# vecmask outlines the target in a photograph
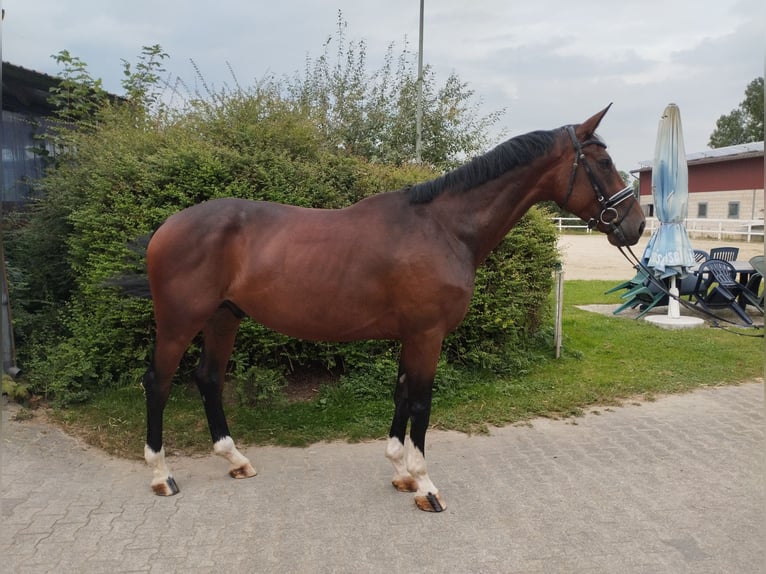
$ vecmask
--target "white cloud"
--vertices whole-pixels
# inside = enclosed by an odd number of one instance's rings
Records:
[[[766,8],[762,0],[720,0],[702,5],[698,0],[625,0],[617,4],[611,0],[511,2],[495,0],[467,3],[462,0],[426,0],[425,58],[442,82],[452,71],[469,84],[488,112],[506,108],[503,126],[510,135],[584,120],[610,102],[615,102],[601,129],[619,168],[627,171],[652,155],[658,118],[669,101],[681,106],[687,151],[702,151],[718,117],[739,105],[747,84],[763,72]],[[171,57],[166,67],[192,87],[198,81],[189,60],[194,59],[206,81],[215,86],[232,83],[227,61],[241,84],[247,85],[269,73],[279,76],[302,70],[307,55],[319,56],[328,37],[335,34],[339,9],[348,25],[343,32],[352,40],[365,39],[370,66],[377,69],[390,43],[416,51],[418,35],[418,3],[407,0],[364,2],[357,0],[297,0],[281,3],[247,0],[229,0],[215,4],[193,0],[106,2],[98,0],[5,0],[6,20],[3,26],[3,59],[51,74],[58,70],[50,55],[66,48],[84,60],[93,74],[104,78],[106,88],[119,92],[123,58],[133,61],[144,45],[160,44]]]

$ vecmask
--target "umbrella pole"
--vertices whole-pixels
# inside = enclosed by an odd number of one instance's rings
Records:
[[[674,274],[670,279],[670,286],[669,291],[670,295],[668,305],[668,317],[674,319],[680,318],[680,304],[678,300],[679,291],[676,285],[676,277]]]

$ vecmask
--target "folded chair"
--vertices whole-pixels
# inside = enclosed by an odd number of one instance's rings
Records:
[[[614,310],[612,314],[616,315],[627,309],[632,309],[640,305],[641,312],[636,318],[642,317],[657,305],[663,304],[667,304],[667,295],[662,291],[647,277],[642,285],[630,291],[621,297],[627,300]]]
[[[609,294],[620,290],[625,289],[631,290],[637,287],[642,286],[646,279],[647,275],[643,268],[639,268],[636,275],[632,278],[611,288],[604,293]]]
[[[613,314],[618,314],[626,309],[631,309],[639,306],[641,312],[636,317],[637,320],[645,315],[653,308],[657,306],[666,306],[669,302],[669,297],[665,291],[660,288],[656,281],[660,281],[664,285],[665,289],[669,288],[670,279],[653,280],[647,276],[640,288],[633,289],[621,297],[627,301],[614,310]],[[676,286],[679,291],[679,296],[692,296],[697,283],[697,275],[689,275],[686,277],[676,281]]]
[[[751,325],[752,320],[738,303],[737,298],[741,296],[748,302],[762,311],[757,298],[747,287],[737,282],[735,268],[725,260],[710,259],[701,264],[697,274],[698,278],[694,291],[695,304],[711,314],[713,309],[728,308],[737,314],[746,324]]]

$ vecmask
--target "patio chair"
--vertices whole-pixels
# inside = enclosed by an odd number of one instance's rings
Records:
[[[641,312],[636,318],[642,317],[656,306],[662,303],[664,298],[664,304],[667,304],[667,295],[656,287],[647,277],[643,285],[637,288],[633,289],[621,298],[628,299],[613,311],[613,315],[617,315],[627,309],[632,309],[640,305]]]
[[[741,297],[762,311],[757,298],[747,287],[737,282],[735,269],[729,262],[716,259],[710,259],[701,264],[697,274],[698,279],[694,291],[695,304],[709,313],[714,309],[728,308],[738,315],[746,324],[752,325],[753,321],[737,301],[737,297]]]
[[[637,319],[642,318],[652,309],[657,306],[667,306],[669,302],[669,297],[666,292],[661,289],[653,279],[646,277],[644,282],[640,288],[633,289],[621,297],[627,301],[612,312],[616,315],[627,309],[632,309],[638,306],[641,312],[635,318]],[[697,275],[689,275],[675,283],[679,291],[679,296],[686,296],[691,297],[697,284]],[[656,280],[661,281],[667,290],[669,287],[669,279]]]
[[[758,299],[762,311],[764,307],[764,294],[766,294],[766,287],[761,291],[764,275],[764,255],[758,255],[751,258],[749,261],[755,271],[750,277],[746,286],[748,290],[754,294]]]
[[[739,247],[726,247],[716,247],[711,249],[709,255],[708,259],[714,259],[726,261],[736,261],[739,253]]]
[[[636,275],[633,278],[623,282],[611,288],[604,293],[609,294],[618,291],[622,289],[626,289],[631,290],[642,285],[645,281],[647,277],[647,273],[645,272],[643,268],[639,268]]]
[[[695,262],[700,263],[701,263],[709,259],[709,255],[706,251],[698,249],[694,249],[694,256]]]

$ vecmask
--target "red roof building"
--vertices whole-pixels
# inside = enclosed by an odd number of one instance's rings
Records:
[[[708,150],[703,152],[687,154],[689,192],[688,219],[764,220],[764,142],[750,143]],[[654,216],[654,204],[651,187],[652,169],[652,162],[641,162],[641,167],[631,172],[639,178],[640,188],[640,202],[647,216]]]

